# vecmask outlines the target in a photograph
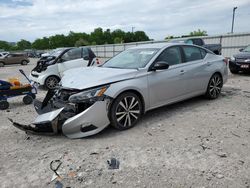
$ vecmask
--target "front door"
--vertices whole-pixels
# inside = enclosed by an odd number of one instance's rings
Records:
[[[184,65],[180,47],[176,46],[175,47],[171,47],[164,50],[159,56],[156,60],[155,62],[159,62],[160,61],[165,62],[169,64],[169,68],[165,70],[161,70],[153,71],[149,72],[148,77],[148,84],[150,100],[150,108],[153,108],[167,104],[175,101],[182,97],[185,93],[185,81],[183,71],[183,67]]]

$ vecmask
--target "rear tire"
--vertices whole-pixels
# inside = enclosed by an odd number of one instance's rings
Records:
[[[5,110],[9,108],[9,104],[8,101],[4,100],[1,100],[0,103],[0,110]]]
[[[23,103],[27,105],[31,104],[33,101],[33,100],[32,96],[28,95],[27,95],[23,97]]]
[[[2,62],[0,62],[0,67],[4,67],[6,65]]]
[[[205,96],[209,99],[214,99],[218,98],[219,94],[220,95],[223,84],[223,80],[220,74],[216,73],[210,78],[207,88],[207,90]]]
[[[60,81],[58,77],[54,76],[50,76],[45,80],[45,84],[44,84],[47,89],[55,89],[55,88],[59,82]]]
[[[24,59],[21,63],[21,65],[27,65],[29,63],[25,60]]]
[[[238,74],[239,72],[239,71],[234,69],[230,69],[230,72],[233,74]]]
[[[125,92],[118,96],[113,102],[110,109],[110,112],[109,116],[111,125],[115,128],[119,130],[125,130],[131,128],[138,122],[141,117],[143,112],[143,108],[142,103],[140,99],[135,93],[129,92]]]

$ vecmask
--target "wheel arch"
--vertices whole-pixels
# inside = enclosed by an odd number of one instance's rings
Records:
[[[46,86],[46,82],[48,78],[52,77],[56,77],[60,83],[61,78],[57,75],[53,75],[55,74],[51,75],[48,75],[44,80],[44,81],[43,85]]]
[[[216,71],[215,73],[211,75],[210,79],[211,79],[213,75],[217,74],[221,77],[223,82],[221,83],[224,83],[223,77],[221,72],[220,71]]]
[[[57,75],[48,75],[44,80],[46,80],[43,82],[47,82],[46,81],[49,77],[55,77],[59,80],[61,80],[61,78]]]
[[[134,89],[127,89],[122,91],[113,98],[114,99],[123,94],[124,93],[129,92],[133,93],[137,95],[141,101],[142,105],[142,111],[144,115],[145,111],[145,101],[143,95],[138,90]],[[113,102],[112,100],[110,107],[111,107]]]

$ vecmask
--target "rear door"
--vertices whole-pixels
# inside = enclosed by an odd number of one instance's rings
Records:
[[[80,67],[83,67],[87,66],[87,60],[86,62],[83,58],[82,48],[73,48],[68,51],[61,57],[61,61],[58,63],[58,67],[59,73],[61,76],[63,72],[69,69]]]
[[[21,63],[19,62],[18,61],[18,55],[16,54],[8,54],[10,55],[6,56],[5,60],[6,64],[12,64]]]
[[[205,91],[207,86],[207,82],[209,78],[210,74],[209,67],[209,63],[207,63],[205,59],[207,54],[206,50],[203,49],[198,47],[192,46],[182,46],[184,57],[185,63],[183,63],[183,78],[185,79],[186,83],[185,88],[187,95],[193,95],[201,93]]]

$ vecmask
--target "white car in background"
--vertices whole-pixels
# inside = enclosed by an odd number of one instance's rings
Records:
[[[74,68],[82,67],[86,67],[99,64],[99,62],[95,55],[91,49],[86,47],[82,47],[78,48],[64,48],[56,51],[48,56],[44,57],[43,57],[38,61],[36,66],[31,72],[30,77],[29,75],[30,80],[31,80],[40,85],[44,85],[45,87],[49,89],[53,89],[56,87],[60,80],[62,76],[64,71]]]

